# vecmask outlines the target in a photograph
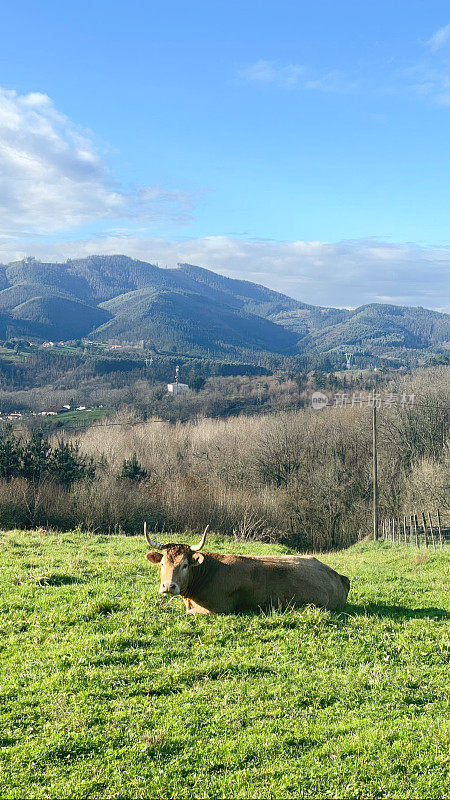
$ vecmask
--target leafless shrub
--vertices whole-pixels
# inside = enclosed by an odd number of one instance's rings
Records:
[[[433,512],[441,511],[450,512],[450,447],[447,446],[445,453],[442,459],[438,462],[428,458],[413,464],[407,485],[404,500],[404,513],[409,513],[411,509],[421,508]]]
[[[267,527],[266,522],[263,518],[258,517],[256,513],[248,510],[247,509],[237,527],[233,529],[233,535],[236,540],[247,541],[252,540],[271,541],[277,538],[274,530]]]
[[[310,408],[272,414],[216,419],[205,418],[172,424],[154,418],[142,423],[131,405],[115,418],[115,426],[101,425],[77,435],[81,450],[103,462],[96,481],[75,486],[65,493],[46,483],[32,489],[22,481],[0,482],[0,524],[64,527],[79,525],[88,530],[139,532],[144,518],[154,530],[199,531],[209,524],[212,530],[241,539],[257,538],[282,541],[299,548],[321,550],[346,546],[370,533],[371,524],[371,413],[367,408],[330,408],[317,412]],[[431,511],[449,509],[448,476],[450,461],[445,411],[448,401],[448,371],[437,370],[432,376],[425,370],[393,387],[399,397],[403,391],[420,401],[409,410],[399,407],[379,410],[379,458],[380,516],[399,516],[420,505]],[[148,476],[144,481],[118,480],[124,460],[135,455]],[[267,378],[271,393],[282,393],[288,384]],[[241,379],[240,391],[253,391],[251,378]]]

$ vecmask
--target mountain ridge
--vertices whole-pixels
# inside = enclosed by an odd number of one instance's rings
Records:
[[[366,351],[388,359],[401,354],[404,358],[427,350],[440,352],[449,346],[450,334],[450,315],[420,307],[399,306],[392,304],[369,303],[352,310],[311,305],[252,282],[228,277],[196,265],[181,262],[177,268],[161,268],[154,264],[120,255],[70,259],[64,262],[44,262],[30,258],[0,266],[0,335],[24,335],[30,338],[66,340],[88,337],[98,341],[124,342],[144,339],[148,347],[188,351],[196,355],[208,354],[232,357],[244,352],[290,355],[348,349]]]

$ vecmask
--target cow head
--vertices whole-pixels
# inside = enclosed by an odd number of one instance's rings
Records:
[[[193,577],[193,571],[203,563],[204,557],[200,552],[205,543],[209,525],[205,530],[199,544],[193,546],[169,543],[164,545],[150,539],[147,534],[146,526],[144,522],[144,535],[149,545],[158,549],[159,553],[154,551],[147,553],[146,557],[151,564],[160,564],[161,574],[160,593],[164,595],[172,594],[177,595],[184,595]]]

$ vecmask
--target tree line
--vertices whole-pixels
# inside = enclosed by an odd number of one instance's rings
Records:
[[[79,443],[60,439],[53,446],[42,431],[34,431],[28,440],[24,440],[15,435],[9,426],[0,434],[0,478],[9,481],[14,478],[22,478],[28,481],[36,488],[43,480],[51,480],[69,491],[75,482],[83,480],[94,480],[96,469],[93,457],[80,452]]]
[[[171,531],[178,537],[186,529],[198,531],[210,523],[211,530],[239,538],[256,538],[287,543],[292,548],[322,550],[346,546],[371,533],[372,467],[371,409],[348,406],[314,410],[306,397],[316,385],[282,381],[272,376],[261,379],[240,379],[240,393],[252,398],[255,386],[260,389],[258,413],[211,419],[199,413],[185,422],[141,419],[132,406],[115,417],[114,425],[99,425],[77,434],[78,439],[48,438],[39,431],[21,438],[5,428],[0,438],[0,526],[46,526],[66,530],[77,525],[92,531],[139,533],[144,519],[156,531]],[[385,389],[400,398],[404,394],[415,397],[416,405],[381,407],[379,417],[379,485],[380,517],[403,517],[422,507],[450,515],[448,480],[450,464],[448,369],[439,367],[402,378]],[[302,408],[282,408],[287,394],[305,392]],[[264,413],[264,396],[279,404],[277,412]],[[226,392],[226,378],[219,385]]]

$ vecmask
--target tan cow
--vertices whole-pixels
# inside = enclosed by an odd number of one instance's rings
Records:
[[[266,609],[272,607],[294,607],[310,604],[332,610],[339,609],[345,606],[350,586],[349,580],[312,556],[248,556],[201,552],[206,540],[207,528],[198,545],[191,547],[185,544],[160,544],[150,539],[144,526],[144,532],[149,546],[157,548],[160,552],[150,551],[146,557],[152,564],[160,564],[161,572],[160,593],[164,595],[182,595],[188,613],[236,613],[241,611]]]

